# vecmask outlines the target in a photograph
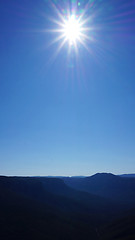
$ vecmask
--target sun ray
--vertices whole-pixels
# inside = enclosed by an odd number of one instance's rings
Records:
[[[54,62],[58,55],[61,50],[66,42],[66,41],[64,38],[63,40],[60,44],[58,48],[51,58],[50,57],[49,64],[52,64]]]
[[[65,38],[63,37],[65,36],[61,35],[59,36],[49,43],[49,45],[55,44],[56,43]]]

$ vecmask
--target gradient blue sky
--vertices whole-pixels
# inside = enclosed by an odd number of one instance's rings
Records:
[[[86,18],[94,14],[94,19],[86,24],[96,27],[92,33],[95,41],[91,42],[87,41],[87,46],[91,51],[87,51],[83,46],[78,45],[79,49],[77,56],[73,48],[69,55],[68,52],[68,44],[55,56],[61,42],[57,42],[51,45],[50,43],[56,38],[56,34],[45,31],[57,27],[50,19],[58,17],[53,8],[52,1],[34,0],[1,0],[0,3],[0,174],[7,175],[89,175],[99,172],[111,172],[117,174],[135,172],[135,1],[111,0],[80,1],[79,11],[83,12],[87,4]],[[58,9],[65,8],[67,1],[54,1]],[[88,2],[93,2],[93,5],[87,5]]]

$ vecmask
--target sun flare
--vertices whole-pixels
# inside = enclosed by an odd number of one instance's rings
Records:
[[[88,24],[90,18],[85,16],[85,14],[81,13],[79,14],[76,9],[72,9],[72,11],[68,9],[64,12],[61,11],[55,7],[58,19],[56,18],[52,19],[52,23],[53,21],[55,25],[55,28],[49,31],[55,33],[56,35],[51,43],[52,44],[59,42],[59,45],[56,51],[56,54],[54,55],[57,55],[63,47],[67,45],[68,46],[69,54],[72,49],[76,50],[75,51],[77,55],[82,44],[88,51],[88,44],[91,40],[92,38],[90,32],[92,32],[92,25]]]
[[[64,23],[64,27],[63,30],[66,40],[68,40],[70,44],[76,44],[77,40],[79,40],[81,36],[81,23],[80,25],[78,18],[77,20],[75,15],[71,15]]]

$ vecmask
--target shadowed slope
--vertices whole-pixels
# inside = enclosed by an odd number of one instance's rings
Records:
[[[0,177],[0,238],[4,240],[25,240],[32,239],[36,240],[40,240],[67,239],[78,239],[80,240],[87,239],[87,235],[90,238],[97,239],[96,235],[95,228],[91,226],[90,222],[88,222],[89,218],[86,212],[84,210],[85,218],[85,222],[83,217],[81,221],[81,215],[78,211],[78,207],[75,206],[74,202],[70,201],[65,201],[66,209],[62,206],[63,198],[55,198],[55,195],[51,195],[42,188],[42,184],[36,179],[27,178],[10,178]],[[81,213],[83,210],[81,208]]]
[[[101,228],[102,224],[106,224],[115,218],[121,216],[122,210],[126,206],[122,206],[104,198],[84,192],[76,190],[67,186],[62,179],[41,177],[43,178],[21,177],[8,177],[0,176],[0,224],[1,228],[0,233],[0,238],[6,240],[28,239],[41,240],[45,239],[48,240],[56,239],[62,240],[75,239],[79,240],[92,239],[99,240],[99,228]],[[102,236],[106,239],[109,227],[103,228],[103,232]],[[116,178],[112,175],[108,175],[108,179],[115,182]],[[96,179],[101,177],[101,175],[94,175],[91,180]],[[107,181],[103,178],[102,183]]]
[[[75,189],[88,192],[92,194],[94,194],[117,201],[121,203],[124,203],[134,208],[135,204],[135,179],[133,178],[125,178],[111,174],[103,173],[98,173],[90,177],[80,178],[64,178],[64,182],[69,186]]]

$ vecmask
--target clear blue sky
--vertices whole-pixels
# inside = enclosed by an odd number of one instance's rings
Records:
[[[73,48],[68,54],[68,44],[65,44],[61,51],[55,56],[60,45],[61,41],[50,44],[56,37],[57,33],[48,32],[47,29],[54,29],[57,25],[50,20],[58,17],[53,8],[52,1],[59,10],[66,7],[65,1],[22,0],[1,0],[0,3],[0,174],[7,175],[90,175],[97,172],[128,173],[135,172],[135,2],[131,0],[105,0],[85,1],[81,0],[78,8],[78,12],[84,12],[87,6],[86,17],[94,16],[87,24],[88,27],[92,25],[95,28],[91,34],[94,40],[86,43],[90,51],[87,51],[83,46],[78,44],[79,50],[77,56]]]

